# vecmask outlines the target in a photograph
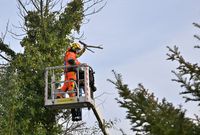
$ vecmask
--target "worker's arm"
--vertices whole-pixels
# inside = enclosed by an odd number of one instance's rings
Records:
[[[84,46],[83,49],[78,53],[77,53],[76,57],[78,58],[79,57],[85,52],[86,48]]]

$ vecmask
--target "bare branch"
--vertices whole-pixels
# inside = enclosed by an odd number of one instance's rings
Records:
[[[194,48],[196,48],[200,49],[200,46],[199,45],[195,45]]]
[[[91,0],[86,0],[88,1],[84,1],[83,4],[89,3]]]
[[[19,26],[13,25],[11,25],[15,28],[20,29],[25,32],[29,31],[28,30],[28,28],[27,28],[19,22]]]
[[[61,0],[60,5],[60,9],[58,10],[59,14],[67,5],[67,3],[63,5],[63,0]]]
[[[92,4],[90,5],[84,10],[85,16],[88,16],[99,12],[106,6],[107,2],[104,3],[103,6],[99,7],[101,8],[96,9],[94,8],[92,12],[88,13],[85,12],[87,12],[92,8],[101,3],[105,1],[103,0],[94,0]],[[89,1],[85,1],[84,4],[91,2],[93,0],[87,0]]]
[[[8,32],[9,20],[6,25],[6,29],[4,35],[2,32],[2,38],[1,39],[3,43]]]
[[[10,62],[10,60],[2,55],[0,53],[0,57],[9,62]]]
[[[60,1],[61,0],[56,0],[58,1],[53,2],[50,7],[51,7],[52,10]]]
[[[104,5],[97,10],[94,9],[93,12],[86,14],[84,15],[87,16],[100,12],[106,5],[106,2]]]
[[[69,122],[69,119],[66,120],[59,125],[62,125]]]
[[[79,123],[75,123],[73,122],[72,124],[68,124],[66,125],[66,128],[64,133],[65,135],[69,135],[72,131],[77,131],[77,130],[80,130],[78,128],[79,128],[83,126],[86,124],[85,122],[79,122]],[[69,125],[70,125],[70,126]],[[69,127],[68,126],[69,126]]]
[[[20,5],[17,7],[19,11],[18,16],[22,19],[20,20],[24,20],[25,13],[20,7]]]
[[[22,8],[23,8],[26,13],[28,14],[28,12],[24,5],[21,1],[22,0],[17,0]]]
[[[39,10],[41,15],[42,21],[43,23],[43,0],[40,0],[40,11],[38,8],[38,12]]]
[[[17,40],[22,40],[22,38],[18,38],[24,36],[27,34],[17,34],[11,31],[8,32],[11,34],[11,37]]]
[[[200,28],[200,25],[196,23],[193,23],[194,26]]]
[[[104,95],[113,95],[115,93],[104,92],[103,93],[95,97],[94,99],[96,99]]]
[[[21,34],[17,34],[12,31],[12,29],[7,32],[12,35],[11,36],[11,37],[17,40],[22,40],[22,39],[26,34],[27,30],[24,25],[23,27],[21,23],[19,23],[19,26],[13,25],[11,26],[17,29],[19,29],[23,32]]]
[[[86,18],[82,21],[85,21],[81,23],[83,24],[85,24],[89,23],[90,19]]]
[[[70,35],[69,34],[69,39],[72,39],[72,41],[77,40],[85,39],[84,38],[84,32],[80,33],[82,34],[78,34],[81,35],[77,37],[75,34],[77,33],[74,33]]]
[[[39,7],[38,6],[34,0],[30,0],[34,7],[39,11]]]
[[[199,40],[200,40],[200,37],[198,35],[194,35],[195,38]]]

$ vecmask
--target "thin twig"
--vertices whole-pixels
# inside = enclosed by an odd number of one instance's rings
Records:
[[[3,43],[8,32],[9,20],[6,25],[6,29],[4,34],[2,35],[2,39],[1,39]]]
[[[106,6],[107,2],[105,2],[103,6],[102,6],[98,9],[96,11],[95,7],[92,12],[88,13],[86,13],[89,9],[90,11],[90,9],[98,4],[103,2],[105,0],[96,0],[92,2],[94,3],[90,5],[84,10],[85,16],[88,16],[99,12],[100,11]],[[89,0],[84,3],[88,3],[92,0]]]
[[[9,62],[10,62],[10,60],[2,55],[0,53],[0,57],[1,57],[5,60]]]
[[[95,97],[94,99],[96,99],[104,95],[113,95],[115,93],[104,92],[103,93]]]
[[[21,1],[22,0],[18,0],[19,3],[26,13],[28,14],[28,12],[24,5]]]
[[[39,8],[36,2],[32,0],[31,1],[32,3],[35,8],[39,11]]]

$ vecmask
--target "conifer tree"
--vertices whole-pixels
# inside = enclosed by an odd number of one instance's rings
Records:
[[[120,97],[116,99],[120,105],[120,107],[125,108],[127,112],[126,118],[129,119],[132,126],[132,130],[137,134],[155,135],[198,135],[200,131],[200,120],[198,115],[194,114],[196,117],[196,119],[189,118],[184,115],[187,110],[183,110],[180,105],[179,109],[172,104],[168,102],[163,98],[160,103],[158,100],[154,95],[154,94],[149,92],[143,85],[139,84],[137,88],[130,90],[127,85],[123,83],[121,75],[113,71],[115,77],[115,81],[109,80],[111,82],[115,85]],[[176,79],[171,79],[179,84],[185,90],[179,93],[182,95],[186,102],[191,101],[200,103],[200,68],[198,63],[192,63],[184,59],[180,52],[178,47],[174,46],[173,48],[167,47],[169,49],[169,53],[167,54],[168,58],[166,59],[176,62],[179,64],[175,71],[171,71],[176,75]],[[200,25],[196,23],[193,23],[195,27],[200,28]],[[198,35],[193,36],[199,40]],[[195,46],[195,48],[199,49],[199,46]]]
[[[141,84],[140,83],[136,89],[130,90],[127,85],[123,83],[121,75],[115,72],[114,73],[116,81],[108,80],[111,82],[115,85],[118,91],[120,98],[116,98],[117,102],[121,105],[119,106],[127,110],[126,118],[129,119],[132,127],[133,132],[136,132],[137,135],[171,135],[198,135],[200,130],[200,127],[191,119],[186,117],[185,114],[185,110],[182,110],[181,106],[178,108],[174,107],[172,103],[167,102],[167,100],[163,98],[159,103],[158,98],[155,97],[153,93],[151,93]]]

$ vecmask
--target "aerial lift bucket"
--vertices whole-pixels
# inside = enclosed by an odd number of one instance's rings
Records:
[[[45,106],[50,108],[57,109],[71,109],[72,115],[74,121],[82,119],[81,118],[81,109],[84,108],[92,108],[93,111],[99,123],[99,127],[101,128],[104,135],[108,135],[108,131],[105,127],[105,123],[95,105],[95,103],[93,97],[93,92],[90,87],[90,83],[89,74],[90,67],[85,64],[81,64],[83,65],[75,66],[69,66],[71,67],[75,67],[76,69],[77,77],[77,81],[74,81],[75,85],[75,90],[70,92],[75,92],[77,96],[73,97],[57,98],[56,97],[57,94],[68,95],[69,93],[68,91],[66,92],[61,91],[57,89],[58,85],[64,83],[64,81],[61,81],[61,76],[64,75],[60,73],[60,71],[65,69],[69,67],[63,66],[47,67],[45,71],[45,89],[44,102]],[[84,75],[82,76],[85,76],[81,79],[79,75],[80,71],[82,71]],[[84,85],[80,87],[80,84]],[[74,80],[69,80],[72,81]]]

